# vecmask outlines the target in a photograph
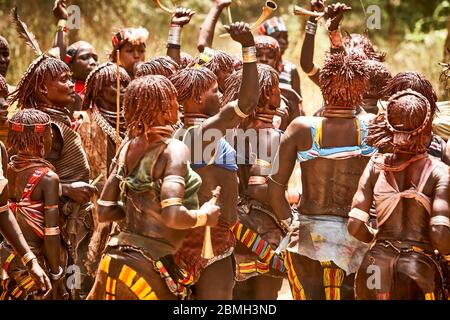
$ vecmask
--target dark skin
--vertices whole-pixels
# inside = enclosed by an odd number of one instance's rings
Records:
[[[326,12],[324,17],[327,21],[328,30],[331,31],[336,30],[339,26],[339,24],[343,17],[344,9],[346,8],[345,4],[337,3],[326,7],[325,4],[326,0],[311,0],[311,11]],[[301,52],[300,64],[302,69],[305,73],[310,73],[313,69],[314,65],[313,62],[314,56],[315,36],[305,32],[305,37]],[[320,67],[318,72],[311,76],[309,76],[312,81],[317,85],[319,85],[319,81]],[[317,23],[316,17],[309,17],[309,21],[313,23]]]
[[[0,95],[0,124],[2,124],[2,125],[6,123],[8,114],[8,110],[7,110],[9,106],[6,97]]]
[[[250,144],[249,148],[252,152],[257,154],[259,159],[272,163],[276,154],[277,150],[272,150],[272,146],[278,146],[281,137],[280,133],[274,130],[272,123],[267,123],[255,118],[242,129],[247,130],[256,130],[258,138],[255,145],[253,139],[249,139]],[[240,283],[234,290],[234,295],[239,297],[239,299],[254,300],[265,300],[276,299],[277,295],[282,283],[282,279],[262,275],[250,278],[250,279]],[[245,193],[250,199],[254,199],[266,205],[270,205],[268,200],[271,196],[268,192],[267,183],[255,185],[247,185]],[[278,87],[274,87],[266,105],[259,107],[258,112],[266,116],[270,115],[274,116],[281,100],[280,91]],[[270,173],[270,168],[265,168],[258,165],[241,166],[240,170],[248,172],[243,175],[247,177],[254,176],[267,177]],[[241,183],[248,183],[248,181],[241,181]],[[264,157],[259,156],[264,154]]]
[[[59,235],[45,235],[43,242],[37,235],[21,215],[17,215],[17,220],[24,237],[29,244],[36,248],[43,248],[46,260],[50,271],[54,274],[58,274],[60,265],[62,267],[62,261],[60,261],[61,239]],[[58,176],[53,172],[49,172],[41,179],[32,193],[31,196],[32,201],[43,201],[45,206],[51,206],[58,205],[59,197],[58,192],[60,180]],[[31,168],[18,172],[8,171],[8,179],[10,184],[9,193],[9,199],[14,202],[20,201],[21,196],[30,176],[33,174],[36,168]],[[59,226],[59,209],[57,208],[45,209],[44,215],[46,228],[51,228]],[[64,277],[56,281],[52,280],[52,285],[53,289],[52,294],[52,299],[61,299],[66,294]],[[52,131],[49,127],[44,134],[44,154],[48,154],[52,145]],[[18,152],[20,154],[31,156],[40,157],[40,150],[34,150],[30,149]]]
[[[71,69],[72,73],[72,78],[75,80],[80,80],[84,82],[89,74],[98,64],[98,55],[94,47],[90,44],[86,42],[82,41],[77,43],[77,54],[73,60],[69,65]]]
[[[76,94],[73,89],[75,85],[71,82],[69,73],[63,73],[53,80],[49,75],[45,78],[44,82],[38,90],[38,103],[49,104],[61,109],[62,111],[65,106],[70,106],[74,104]],[[62,183],[62,195],[67,197],[79,204],[87,203],[97,190],[95,187],[83,182],[78,182],[76,183]],[[48,161],[56,161],[61,155],[63,144],[62,138],[58,130],[54,129],[53,132],[53,143],[52,148],[47,157]]]
[[[431,210],[430,214],[416,199],[402,198],[387,221],[379,227],[375,236],[364,222],[354,218],[349,218],[348,225],[348,232],[361,241],[368,243],[374,240],[387,239],[391,241],[410,241],[414,244],[421,243],[439,251],[443,255],[448,255],[450,251],[450,229],[446,226],[429,226],[430,218],[437,216],[449,217],[449,190],[450,184],[448,167],[444,164],[439,162],[426,182],[422,192],[431,199]],[[404,278],[400,280],[394,278],[394,282],[382,283],[392,279],[381,278],[381,286],[392,288],[391,296],[395,299],[423,299],[424,292],[418,287],[418,283],[429,281],[438,274],[438,270],[432,271],[433,264],[427,267],[427,259],[416,253],[398,255],[396,259],[394,272],[404,274]],[[358,189],[353,201],[352,207],[368,212],[374,199],[373,190],[381,171],[369,163],[361,178]],[[400,191],[417,186],[424,164],[425,159],[411,163],[405,170],[393,174]],[[393,256],[388,256],[389,251],[380,251],[381,245],[375,244],[366,255],[362,263],[361,269],[369,263],[376,264],[383,269],[391,268]],[[355,283],[355,291],[357,299],[376,299],[376,292],[367,289],[364,285],[366,278],[364,273],[358,273]],[[390,158],[389,164],[398,165],[410,159],[413,155],[400,152],[394,154]],[[440,291],[439,284],[435,288]]]
[[[335,215],[346,217],[349,211],[353,193],[351,191],[356,189],[359,178],[367,162],[365,158],[352,158],[345,161],[338,161],[319,158],[301,163],[303,192],[299,210],[305,215],[315,215],[319,212],[326,215]],[[311,129],[309,124],[305,119],[297,118],[288,127],[281,140],[278,163],[283,164],[271,175],[277,182],[287,185],[297,157],[297,152],[309,150],[312,146]],[[322,148],[358,145],[357,130],[355,119],[345,119],[328,117],[323,120]],[[270,202],[279,219],[283,220],[291,217],[291,209],[284,195],[284,189],[269,180],[269,192],[272,196]]]
[[[125,224],[127,229],[134,233],[147,236],[164,238],[176,248],[180,247],[187,231],[195,225],[197,220],[196,216],[200,213],[207,213],[207,225],[212,226],[216,225],[220,214],[220,207],[207,203],[198,210],[189,210],[183,206],[171,206],[161,210],[158,198],[149,202],[147,197],[154,191],[147,191],[142,199],[140,213],[133,205],[129,204],[124,208],[120,206],[110,207],[99,206],[99,222],[105,222],[118,221],[126,218]],[[178,141],[172,141],[162,153],[154,165],[154,180],[161,179],[169,175],[186,176],[189,157],[189,151],[183,143]],[[131,172],[138,164],[147,151],[155,147],[155,143],[160,142],[156,139],[147,139],[144,135],[140,135],[131,141],[125,160],[127,172]],[[101,196],[101,200],[118,201],[120,197],[119,181],[115,175],[116,167],[109,177]],[[185,188],[180,184],[168,181],[164,181],[161,188],[160,200],[176,197],[183,198]],[[178,104],[174,98],[171,104],[171,122],[175,121],[177,116]],[[163,118],[160,123],[166,123]]]
[[[58,48],[59,52],[60,58],[64,61],[66,55],[67,47],[66,33],[62,30],[58,30],[56,33],[53,45],[54,48]],[[58,20],[66,20],[67,22],[68,16],[68,15],[66,7],[66,0],[55,0],[53,8],[53,13],[54,17]]]
[[[119,50],[120,64],[127,72],[133,79],[134,75],[134,65],[140,62],[145,62],[146,47],[145,44],[134,45],[128,42],[126,42]]]
[[[199,37],[197,47],[199,52],[203,52],[205,47],[212,48],[215,27],[223,10],[227,7],[231,5],[232,0],[214,0],[213,5],[210,10],[200,29]]]
[[[191,97],[182,103],[186,112],[204,114],[209,116],[195,133],[191,133],[191,141],[202,141],[202,152],[212,141],[203,141],[202,133],[210,129],[219,130],[224,136],[226,130],[236,127],[241,120],[230,105],[221,107],[218,95],[218,84],[216,83],[198,99]],[[214,166],[208,166],[197,171],[202,178],[203,183],[199,193],[200,204],[211,198],[211,191],[218,185],[222,187],[222,192],[219,200],[221,204],[223,219],[232,224],[236,221],[236,214],[238,195],[238,188],[236,174],[230,171]],[[214,263],[205,269],[196,284],[196,299],[202,300],[209,299],[232,299],[233,267],[232,260],[229,256],[218,263]],[[259,91],[258,76],[256,63],[248,63],[243,65],[243,77],[238,99],[240,109],[246,114],[252,113],[258,102],[258,97],[252,93]],[[247,24],[240,22],[226,27],[232,38],[244,47],[254,46],[253,37]],[[194,153],[192,151],[192,162]],[[222,275],[218,279],[217,275]],[[216,284],[211,287],[211,283]]]
[[[0,73],[3,77],[7,77],[6,76],[10,61],[10,52],[9,48],[5,47],[1,47],[0,50]]]
[[[181,28],[190,22],[190,21],[192,17],[196,12],[186,8],[177,8],[171,17],[171,25],[177,25],[181,27]],[[180,64],[181,58],[180,53],[181,55],[181,51],[180,48],[168,48],[167,51],[167,56],[171,57],[177,64]]]
[[[336,160],[319,158],[300,163],[302,174],[302,194],[298,210],[303,215],[321,216],[328,215],[344,217],[348,216],[353,195],[357,188],[359,179],[369,159],[362,157],[356,157],[345,160]],[[283,185],[287,185],[295,164],[298,152],[309,150],[312,145],[311,127],[308,121],[301,116],[292,122],[288,127],[282,138],[276,163],[281,165],[277,168],[273,168],[272,179]],[[325,148],[358,145],[358,130],[354,118],[335,118],[330,116],[325,118],[322,123],[322,140],[321,147]],[[307,299],[321,299],[324,291],[323,287],[319,285],[323,272],[320,262],[292,253],[295,270],[305,282]],[[271,196],[270,203],[278,219],[284,220],[292,217],[290,204],[285,196],[285,188],[268,179],[268,192]],[[351,280],[352,274],[345,278],[342,288],[342,297],[346,299],[354,294],[352,287],[347,285]],[[312,281],[317,281],[315,285],[309,285]],[[313,273],[317,276],[312,278]]]
[[[19,256],[23,257],[26,253],[30,252],[30,248],[14,215],[10,210],[6,212],[0,213],[0,232],[7,240],[18,254]],[[37,261],[37,259],[33,259],[26,266],[30,275],[37,286],[40,293],[44,299],[48,297],[52,288],[50,280],[42,268]],[[0,141],[0,147],[1,151],[3,172],[6,172],[8,159],[4,145]],[[7,203],[9,192],[8,186],[6,186],[0,196],[0,206],[6,205]]]
[[[394,239],[409,240],[424,243],[432,243],[433,247],[438,250],[441,254],[446,255],[450,253],[450,228],[443,226],[432,226],[431,228],[424,217],[444,216],[449,217],[450,208],[449,203],[449,192],[450,184],[448,167],[441,162],[435,169],[424,186],[423,193],[432,199],[432,211],[430,216],[424,207],[418,202],[413,199],[409,199],[403,198],[394,210],[391,216],[384,224],[379,227],[377,234],[377,238],[384,239]],[[373,201],[373,188],[381,172],[372,165],[368,165],[361,178],[359,186],[353,200],[352,207],[368,212]],[[417,185],[422,171],[423,161],[416,161],[410,165],[404,170],[394,174],[395,179],[400,190],[405,190]],[[364,222],[350,217],[348,224],[349,233],[359,240],[368,243],[374,239],[373,233],[369,230]],[[398,165],[410,159],[413,155],[399,153],[393,156],[392,165]]]

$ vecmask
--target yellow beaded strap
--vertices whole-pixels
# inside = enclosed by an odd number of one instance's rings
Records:
[[[161,209],[163,209],[171,206],[182,205],[182,198],[169,198],[164,200],[160,201]]]

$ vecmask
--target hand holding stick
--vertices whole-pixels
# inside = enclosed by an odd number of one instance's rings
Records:
[[[211,231],[210,226],[206,226],[205,230],[205,234],[201,255],[201,257],[205,259],[210,259],[214,257],[214,255],[211,237]],[[215,190],[212,192],[213,196],[213,198],[209,200],[209,204],[216,205],[218,198],[220,195],[221,187],[217,186]]]

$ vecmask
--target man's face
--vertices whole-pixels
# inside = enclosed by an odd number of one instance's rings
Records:
[[[90,72],[97,66],[98,62],[98,55],[94,48],[90,45],[86,43],[81,46],[77,51],[77,54],[73,62],[70,63],[70,65],[73,75],[72,74],[73,79],[78,80],[85,81]]]
[[[5,77],[7,72],[10,61],[10,52],[8,47],[3,46],[1,47],[0,48],[0,74],[4,77]]]

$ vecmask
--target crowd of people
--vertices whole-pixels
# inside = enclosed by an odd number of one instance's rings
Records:
[[[432,124],[438,109],[438,99],[430,82],[418,72],[391,74],[383,52],[377,51],[365,34],[341,34],[340,24],[348,8],[344,3],[326,5],[323,0],[311,0],[311,11],[323,14],[331,45],[320,68],[314,61],[315,34],[318,26],[316,16],[308,17],[300,60],[301,70],[283,57],[289,45],[288,31],[281,17],[272,17],[258,26],[256,37],[247,23],[237,22],[224,26],[230,37],[242,47],[242,56],[213,49],[214,32],[220,16],[232,0],[215,0],[200,29],[196,57],[182,51],[181,38],[195,12],[185,7],[171,11],[166,55],[147,60],[146,44],[149,33],[145,28],[123,28],[113,34],[109,60],[101,64],[96,49],[86,40],[67,45],[67,1],[56,0],[52,14],[59,20],[53,48],[43,51],[14,8],[11,14],[19,36],[13,40],[25,42],[37,54],[16,86],[5,83],[9,62],[9,42],[0,35],[0,193],[0,230],[4,239],[0,246],[0,300],[129,300],[219,299],[276,300],[284,279],[288,279],[293,300],[389,299],[448,300],[450,285],[450,148],[446,143],[449,124],[441,121],[437,130]],[[310,117],[303,110],[299,70],[321,89],[322,101]],[[443,63],[442,81],[449,85],[449,63]]]

